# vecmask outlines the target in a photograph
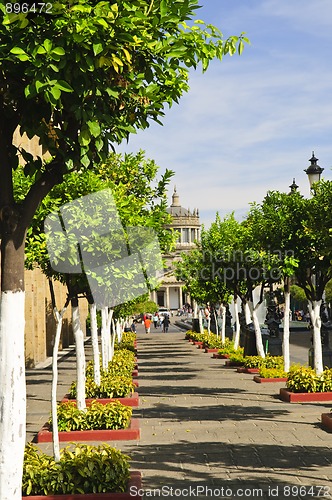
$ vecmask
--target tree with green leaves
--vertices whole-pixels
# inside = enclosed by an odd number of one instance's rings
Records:
[[[63,314],[70,300],[72,307],[72,320],[77,356],[77,405],[82,411],[85,407],[85,362],[83,333],[79,322],[78,297],[83,296],[89,300],[91,323],[91,335],[94,358],[94,374],[96,384],[100,383],[98,338],[97,333],[96,304],[87,279],[82,271],[72,276],[69,271],[63,273],[53,270],[45,243],[44,220],[51,213],[55,213],[65,205],[93,192],[104,192],[105,188],[111,189],[116,201],[116,209],[124,226],[153,227],[164,250],[168,249],[169,245],[172,241],[170,233],[165,230],[165,225],[170,222],[170,216],[166,210],[166,191],[172,172],[167,170],[158,180],[156,176],[158,169],[154,161],[145,159],[142,151],[135,155],[119,155],[111,154],[106,162],[80,174],[76,173],[68,174],[62,184],[55,186],[45,198],[35,214],[32,224],[29,228],[26,249],[26,268],[39,266],[49,279],[54,312],[57,324],[56,335],[54,343],[52,394],[52,410],[53,434],[56,434],[56,409],[57,351],[60,337]],[[104,219],[109,207],[97,202],[97,206],[93,213],[93,220],[88,220],[83,211],[73,211],[75,229],[84,233],[87,222],[90,226],[89,234],[80,241],[81,252],[88,250],[92,258],[96,248],[92,243],[94,233],[98,224],[98,211],[102,210]],[[101,347],[103,368],[107,369],[108,363],[112,358],[111,349],[114,345],[115,331],[111,339],[110,330],[113,310],[107,304],[101,309],[102,321],[102,343]],[[59,311],[56,307],[52,283],[54,279],[66,284],[68,291],[66,305]],[[24,196],[24,192],[28,189],[29,181],[23,175],[21,171],[17,171],[14,179],[18,198]],[[59,448],[56,436],[54,436],[54,459],[59,460]],[[57,237],[56,248],[61,269],[62,256],[60,245]],[[115,218],[111,207],[109,224]],[[99,286],[103,287],[107,285],[101,281]],[[71,262],[71,267],[75,269],[75,263]],[[113,251],[109,247],[108,254]]]
[[[47,12],[22,10],[17,14],[4,1],[0,5],[0,164],[1,171],[0,204],[1,261],[0,377],[2,381],[0,392],[0,403],[3,413],[0,428],[0,454],[2,458],[0,473],[0,497],[4,500],[19,500],[21,493],[20,479],[23,459],[25,418],[26,411],[24,369],[24,250],[26,233],[38,205],[55,184],[61,183],[65,174],[74,170],[81,170],[106,159],[111,144],[116,144],[138,129],[146,128],[151,120],[159,122],[164,114],[165,106],[177,102],[188,89],[188,71],[201,63],[205,71],[211,60],[242,50],[246,38],[242,35],[224,40],[219,30],[193,19],[197,8],[197,0],[135,0],[128,2],[85,0],[58,0]],[[18,151],[26,161],[24,171],[32,180],[30,189],[20,204],[15,201],[13,190],[13,172],[18,166]],[[13,144],[13,134],[18,129],[30,138],[38,137],[40,146],[51,155],[48,161],[34,157],[24,148]]]
[[[283,325],[283,345],[284,371],[288,373],[290,366],[290,349],[289,345],[290,333],[289,325],[290,311],[290,302],[291,284],[299,264],[299,256],[295,256],[299,247],[302,230],[303,210],[303,204],[307,202],[299,193],[295,192],[288,194],[275,191],[269,191],[261,204],[252,204],[248,217],[251,221],[254,229],[256,243],[261,250],[268,256],[270,272],[270,285],[280,283],[283,287],[285,305]]]

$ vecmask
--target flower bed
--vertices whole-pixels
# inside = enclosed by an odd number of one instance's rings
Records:
[[[135,407],[139,406],[139,395],[136,391],[129,396],[128,397],[110,398],[89,398],[85,400],[87,406],[90,406],[93,401],[96,401],[104,405],[111,402],[118,401],[122,404],[126,406],[130,406]],[[76,400],[69,397],[69,394],[63,398],[61,402],[66,402],[71,401],[75,402]]]
[[[80,443],[73,444],[60,450],[60,462],[55,462],[53,457],[41,452],[34,444],[28,443],[25,450],[22,484],[22,499],[33,500],[42,500],[46,498],[50,500],[88,500],[99,500],[109,498],[113,500],[128,500],[133,497],[141,498],[133,494],[141,488],[141,474],[137,471],[129,471],[129,457],[118,450],[106,444],[96,446]],[[97,491],[105,493],[95,493]]]
[[[332,392],[302,392],[304,393],[298,392],[292,392],[284,388],[280,388],[280,399],[286,402],[317,402],[332,401]]]
[[[117,401],[111,402],[104,405],[96,401],[92,401],[90,406],[83,410],[79,410],[76,405],[76,402],[68,401],[69,402],[59,403],[57,409],[59,440],[64,441],[84,440],[89,441],[93,440],[138,439],[139,435],[138,424],[131,421],[132,411],[132,407],[126,406]],[[41,431],[39,431],[37,438],[38,442],[48,442],[52,440],[52,419],[50,418]]]
[[[59,441],[63,442],[80,441],[78,442],[95,441],[137,440],[140,439],[139,419],[131,419],[129,426],[125,429],[117,429],[115,430],[105,429],[66,431],[59,431]],[[37,438],[38,443],[52,442],[53,435],[50,424],[46,423],[38,433]]]

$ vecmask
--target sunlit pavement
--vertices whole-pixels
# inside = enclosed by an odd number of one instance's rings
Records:
[[[223,360],[216,359],[184,340],[184,333],[172,324],[167,334],[151,326],[151,333],[147,335],[142,325],[138,325],[138,346],[140,407],[134,410],[134,416],[140,419],[141,439],[136,442],[113,442],[114,445],[130,455],[133,469],[142,471],[146,498],[163,493],[164,497],[189,498],[327,498],[332,497],[332,436],[320,427],[320,414],[329,411],[332,403],[292,404],[279,401],[279,389],[286,384],[281,382],[262,384],[254,383],[252,375],[238,373],[232,368],[226,368]],[[49,370],[41,370],[37,376],[31,369],[28,373],[28,440],[47,418],[46,388],[49,384]],[[75,376],[74,360],[71,356],[59,363],[60,381],[57,395],[61,399]],[[307,347],[311,343],[305,335],[293,334],[291,352],[304,364],[307,359]],[[50,444],[42,448],[51,452]]]

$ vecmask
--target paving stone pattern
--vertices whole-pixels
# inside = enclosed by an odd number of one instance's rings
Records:
[[[331,410],[332,403],[284,403],[278,397],[279,389],[285,386],[284,382],[258,384],[253,381],[253,375],[237,373],[235,369],[225,367],[224,360],[216,359],[184,340],[184,332],[173,326],[167,335],[151,328],[151,335],[144,334],[142,327],[138,328],[138,346],[140,407],[134,410],[134,416],[140,418],[141,438],[138,442],[113,442],[114,445],[130,455],[133,469],[142,471],[146,498],[157,497],[160,489],[163,497],[188,498],[332,498],[332,435],[321,428],[320,415]],[[28,441],[47,419],[51,407],[45,393],[50,381],[50,368],[41,370],[30,370],[27,375],[28,397]],[[73,357],[69,356],[60,362],[59,399],[65,394],[75,374]],[[297,360],[306,355],[307,350],[300,342],[291,348]],[[51,451],[48,445],[44,446],[45,451]]]

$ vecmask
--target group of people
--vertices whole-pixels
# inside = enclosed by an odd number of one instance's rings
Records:
[[[153,314],[155,315],[144,315],[143,320],[145,328],[146,334],[150,333],[151,325],[152,321],[156,330],[159,326],[165,334],[166,332],[167,334],[170,323],[170,319],[168,315],[160,315],[157,313]]]

